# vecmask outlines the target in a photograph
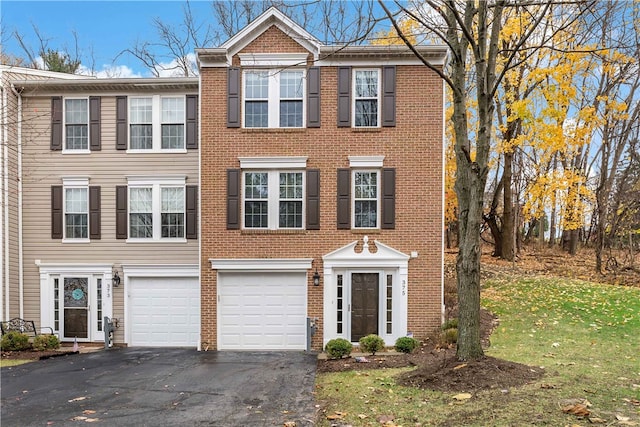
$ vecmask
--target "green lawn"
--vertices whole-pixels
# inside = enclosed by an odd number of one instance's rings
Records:
[[[394,377],[407,369],[319,374],[317,378],[318,400],[326,404],[326,415],[338,415],[338,425],[371,426],[381,425],[379,421],[381,415],[393,416],[393,425],[410,426],[534,426],[640,425],[640,289],[618,287],[564,279],[544,278],[519,278],[488,281],[483,288],[482,305],[499,316],[500,324],[491,337],[491,346],[485,354],[534,366],[543,366],[547,374],[538,382],[506,392],[498,390],[479,393],[461,402],[452,398],[456,394],[419,390],[396,385]],[[586,401],[591,412],[590,420],[563,413],[561,408],[571,399]],[[332,422],[323,417],[320,426],[330,426]]]

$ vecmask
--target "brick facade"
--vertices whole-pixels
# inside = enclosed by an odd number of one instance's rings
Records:
[[[308,272],[307,298],[308,316],[319,318],[319,330],[313,338],[313,349],[321,349],[323,337],[323,291],[325,279],[318,288],[313,286],[311,277],[316,269],[322,272],[322,256],[368,235],[372,247],[374,239],[406,254],[418,253],[408,261],[408,300],[407,329],[417,337],[423,337],[440,325],[442,305],[443,159],[443,85],[441,79],[424,65],[398,65],[396,73],[396,126],[370,129],[337,128],[337,66],[321,66],[321,124],[320,128],[284,129],[226,128],[227,67],[201,67],[201,74],[201,296],[201,340],[212,348],[217,348],[217,272],[211,268],[210,259],[230,258],[313,258],[313,266]],[[308,156],[307,169],[320,169],[320,230],[227,230],[225,221],[227,206],[227,170],[240,167],[239,157]],[[349,156],[384,156],[384,168],[396,168],[396,201],[395,230],[337,230],[336,223],[336,169],[349,167]],[[271,26],[239,52],[244,53],[305,53],[305,49],[275,26]],[[232,63],[236,67],[241,63],[236,55]],[[386,58],[377,58],[380,64],[384,66]]]

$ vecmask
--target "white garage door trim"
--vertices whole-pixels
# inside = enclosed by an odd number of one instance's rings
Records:
[[[218,269],[217,338],[218,350],[304,350],[306,346],[307,286],[307,273],[312,264],[312,259],[219,259],[210,261],[213,269]]]
[[[197,347],[200,337],[200,285],[197,265],[136,265],[134,266],[122,266],[124,279],[125,331],[125,341],[128,345],[137,346]],[[147,320],[145,316],[154,316],[154,320],[148,323],[152,331],[136,330]],[[148,311],[150,305],[157,307],[156,312]],[[142,321],[133,319],[138,315],[142,316]],[[148,301],[144,301],[145,296],[151,297]],[[153,288],[156,292],[152,293]]]

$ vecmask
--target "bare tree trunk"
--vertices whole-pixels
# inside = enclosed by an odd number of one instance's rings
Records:
[[[504,155],[503,192],[503,209],[502,232],[503,239],[502,240],[501,257],[506,260],[511,261],[515,260],[514,233],[514,216],[513,203],[512,178],[513,152],[505,152]]]

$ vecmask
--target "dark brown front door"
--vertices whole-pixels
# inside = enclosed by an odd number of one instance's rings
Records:
[[[378,334],[379,292],[379,273],[352,273],[351,278],[351,341],[356,342],[361,338],[370,334]]]
[[[64,280],[64,338],[88,338],[88,277],[75,278],[65,277]]]

